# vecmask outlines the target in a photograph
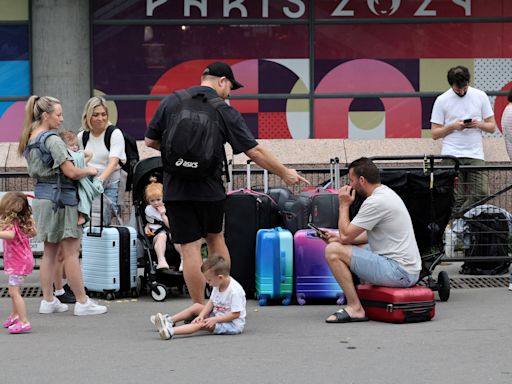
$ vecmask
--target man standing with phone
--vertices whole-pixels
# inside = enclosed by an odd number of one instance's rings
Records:
[[[434,103],[431,118],[432,139],[436,140],[442,138],[443,142],[441,154],[454,156],[458,158],[460,165],[473,165],[477,166],[485,164],[483,147],[482,132],[494,133],[496,124],[492,108],[488,97],[483,91],[469,86],[470,76],[469,69],[461,65],[450,69],[447,75],[448,82],[451,88],[439,96]],[[459,171],[459,181],[455,191],[456,192],[454,212],[468,208],[470,205],[488,195],[488,178],[486,172],[470,171]]]

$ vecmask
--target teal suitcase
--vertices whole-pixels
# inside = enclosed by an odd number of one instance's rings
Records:
[[[272,229],[261,229],[257,232],[256,245],[256,292],[259,304],[262,306],[266,305],[269,300],[281,300],[282,304],[286,305],[290,304],[293,290],[293,236],[290,231],[279,227]]]

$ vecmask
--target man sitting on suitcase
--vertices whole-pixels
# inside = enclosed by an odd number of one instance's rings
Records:
[[[339,190],[339,237],[331,233],[325,232],[328,244],[325,251],[325,256],[333,274],[343,290],[347,300],[347,305],[326,319],[327,323],[339,323],[367,321],[364,310],[359,299],[353,279],[352,272],[364,282],[389,287],[409,287],[415,285],[418,280],[421,267],[421,258],[416,242],[411,219],[406,207],[400,197],[391,189],[380,183],[380,173],[375,164],[367,158],[363,157],[352,162],[349,166],[349,177],[350,185],[344,186]],[[366,198],[353,220],[349,220],[349,208],[354,201],[356,192]],[[369,247],[361,246],[368,243]]]

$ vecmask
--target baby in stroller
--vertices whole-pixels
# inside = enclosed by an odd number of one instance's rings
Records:
[[[148,204],[145,208],[145,214],[146,224],[144,228],[144,232],[148,237],[153,238],[153,245],[157,258],[157,270],[163,272],[170,269],[165,256],[166,252],[167,242],[170,236],[169,227],[169,221],[166,212],[165,206],[163,202],[163,185],[157,181],[156,176],[151,176],[148,184],[145,189],[145,199]],[[183,271],[183,260],[181,252],[181,248],[179,244],[174,244],[176,251],[180,254],[181,260],[179,271]]]

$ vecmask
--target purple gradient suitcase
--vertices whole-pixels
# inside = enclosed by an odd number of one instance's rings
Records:
[[[309,299],[333,299],[333,303],[340,305],[344,303],[345,299],[344,293],[332,274],[324,255],[326,243],[315,235],[315,231],[307,229],[297,231],[294,236],[294,273],[295,289],[297,300],[300,305],[304,305]]]

